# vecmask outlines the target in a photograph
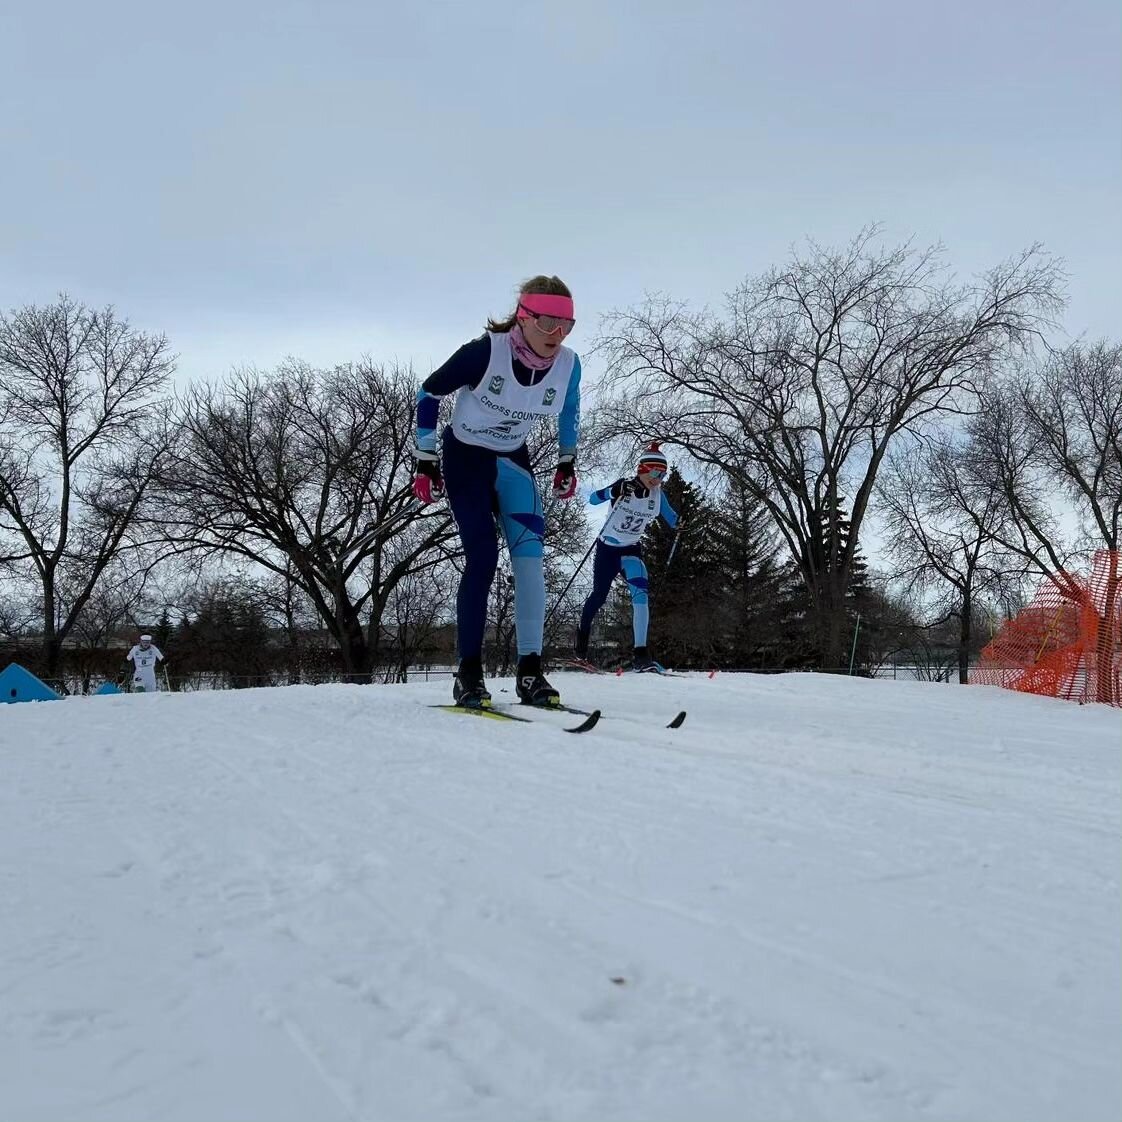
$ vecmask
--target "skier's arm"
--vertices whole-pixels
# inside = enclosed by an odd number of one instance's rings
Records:
[[[559,446],[558,459],[552,486],[552,494],[555,499],[568,501],[576,494],[577,482],[575,462],[579,433],[580,411],[580,359],[574,355],[572,368],[559,419]]]
[[[463,345],[425,380],[417,394],[416,421],[416,447],[425,451],[436,452],[437,427],[440,399],[462,388],[478,386],[489,364],[491,347],[490,337],[486,334]]]
[[[580,391],[581,369],[579,357],[574,355],[573,367],[559,420],[559,455],[563,457],[576,455],[579,438],[580,418]]]
[[[660,496],[660,515],[671,529],[676,529],[678,525],[678,515],[671,505],[663,492]]]
[[[164,656],[160,650],[153,645],[151,649],[152,649],[158,662],[162,662],[164,660]]]
[[[605,502],[614,502],[618,500],[623,493],[623,487],[627,481],[619,479],[610,485],[592,492],[589,497],[589,502],[593,505],[599,505]]]

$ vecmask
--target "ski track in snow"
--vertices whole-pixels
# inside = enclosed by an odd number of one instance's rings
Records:
[[[1121,714],[997,691],[804,675],[621,679],[557,674],[566,701],[606,714],[593,733],[566,735],[572,714],[535,714],[535,726],[473,720],[427,708],[446,699],[448,683],[376,687],[327,686],[186,695],[126,696],[0,707],[0,1118],[32,1121],[466,1119],[938,1120],[1116,1122],[1122,1115],[1122,920],[1118,879],[1122,849]],[[662,727],[682,707],[691,715],[680,731]]]

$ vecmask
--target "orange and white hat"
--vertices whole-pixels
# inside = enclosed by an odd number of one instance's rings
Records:
[[[650,471],[665,477],[668,469],[668,462],[666,456],[662,453],[658,442],[652,442],[646,450],[640,455],[636,471],[637,475]]]

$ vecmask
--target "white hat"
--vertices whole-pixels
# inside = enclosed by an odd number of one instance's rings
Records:
[[[153,637],[149,634],[141,634],[140,637],[140,641],[147,641],[151,642]]]
[[[661,452],[659,442],[652,442],[638,459],[637,474],[642,474],[646,466],[665,472],[668,466],[665,454]]]

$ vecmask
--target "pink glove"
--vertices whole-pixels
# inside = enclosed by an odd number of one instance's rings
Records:
[[[423,504],[428,505],[438,500],[444,493],[444,484],[440,466],[436,453],[426,451],[416,450],[415,471],[412,488],[415,498]]]
[[[575,470],[575,457],[571,455],[564,455],[559,458],[553,481],[552,494],[555,499],[566,501],[570,499],[575,495],[577,488],[577,478]]]

